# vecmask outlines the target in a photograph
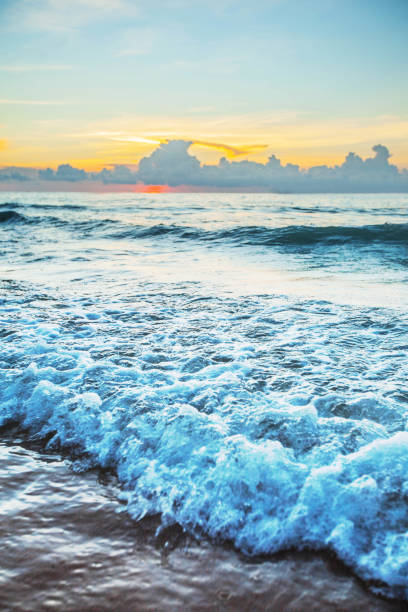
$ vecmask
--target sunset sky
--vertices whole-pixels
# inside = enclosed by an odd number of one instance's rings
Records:
[[[135,164],[168,138],[193,140],[192,153],[205,163],[216,163],[221,156],[264,162],[274,152],[283,160],[307,167],[321,163],[332,165],[340,162],[349,150],[365,157],[377,141],[387,145],[393,154],[392,162],[401,168],[408,168],[408,35],[408,2],[404,0],[234,0],[0,0],[0,165],[44,167],[67,163],[92,171],[116,164]]]

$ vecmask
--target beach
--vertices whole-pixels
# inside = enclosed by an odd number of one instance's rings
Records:
[[[52,610],[186,610],[305,610],[351,610],[396,611],[405,609],[405,602],[391,602],[374,596],[337,560],[314,554],[290,552],[267,559],[251,559],[225,545],[194,539],[174,528],[157,535],[160,520],[156,517],[135,525],[115,499],[115,483],[109,477],[94,473],[75,475],[60,457],[39,452],[10,441],[0,446],[0,476],[3,495],[8,500],[9,510],[2,508],[0,530],[3,548],[0,576],[2,609],[23,611]]]

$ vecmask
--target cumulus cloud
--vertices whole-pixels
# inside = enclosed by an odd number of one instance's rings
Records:
[[[123,165],[117,165],[111,169],[104,169],[100,172],[91,174],[88,177],[94,180],[100,180],[106,184],[135,184],[140,182],[137,176],[137,173],[130,170],[127,166]]]
[[[44,170],[40,170],[38,174],[39,179],[45,180],[49,180],[74,182],[81,181],[89,179],[89,175],[84,170],[75,168],[69,164],[62,164],[64,165],[59,165],[56,171],[51,170],[53,169],[48,168]]]
[[[166,184],[174,186],[185,184],[197,185],[203,173],[203,168],[197,158],[189,154],[188,150],[193,141],[173,140],[162,144],[149,156],[144,158],[139,162],[138,175],[140,181],[146,184]]]
[[[6,183],[12,181],[20,182],[24,182],[35,181],[38,177],[38,170],[31,168],[22,168],[14,166],[8,166],[10,167],[0,168],[0,183]]]
[[[342,165],[331,167],[325,165],[312,167],[308,170],[302,170],[299,166],[292,164],[283,164],[275,155],[271,156],[266,164],[249,161],[230,161],[222,157],[217,165],[201,165],[196,157],[189,154],[190,141],[175,140],[160,145],[150,156],[143,158],[139,164],[138,178],[141,182],[151,184],[166,184],[171,186],[186,185],[237,189],[242,188],[248,189],[290,192],[303,192],[324,191],[333,192],[408,191],[408,171],[400,172],[397,167],[389,162],[390,154],[386,146],[380,145],[373,146],[374,156],[364,159],[353,153],[348,154]]]
[[[408,192],[408,170],[400,170],[390,162],[391,155],[387,147],[379,144],[372,147],[373,155],[365,159],[354,153],[349,153],[342,164],[331,167],[324,165],[315,166],[306,170],[292,163],[283,164],[275,155],[271,155],[265,164],[246,160],[232,161],[222,157],[217,165],[202,164],[189,150],[194,141],[172,140],[158,146],[150,155],[145,157],[139,163],[136,171],[122,164],[97,172],[90,173],[67,164],[60,165],[56,170],[49,169],[35,171],[31,168],[29,177],[26,170],[17,169],[0,171],[0,181],[37,180],[50,183],[54,181],[69,183],[90,182],[108,185],[134,185],[138,184],[153,185],[161,184],[176,188],[182,185],[198,189],[210,189],[282,192],[330,192],[334,193],[349,192]],[[18,178],[18,174],[23,174],[22,179]]]

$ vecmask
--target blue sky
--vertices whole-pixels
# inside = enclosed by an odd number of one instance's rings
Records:
[[[134,163],[165,138],[179,138],[238,146],[251,159],[263,160],[272,152],[301,165],[338,162],[349,149],[365,156],[378,141],[390,147],[397,165],[408,167],[408,111],[407,44],[408,4],[405,0],[276,0],[247,2],[223,0],[153,0],[149,2],[119,0],[2,0],[0,7],[0,138],[4,145],[0,151],[0,164],[49,166],[69,161],[88,168],[117,163]],[[197,155],[205,161],[218,160],[223,150],[197,145]],[[246,150],[249,145],[264,145]]]

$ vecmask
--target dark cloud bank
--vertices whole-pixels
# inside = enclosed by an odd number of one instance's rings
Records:
[[[372,148],[374,155],[365,159],[353,153],[349,153],[341,165],[330,167],[322,165],[305,170],[294,164],[283,164],[275,155],[271,156],[266,164],[249,161],[229,161],[222,157],[217,165],[202,165],[197,158],[188,153],[192,142],[180,140],[173,140],[161,145],[149,156],[144,158],[139,162],[138,169],[134,171],[125,166],[118,166],[95,173],[87,173],[68,164],[60,165],[57,170],[48,169],[44,170],[10,168],[0,169],[0,181],[29,182],[35,181],[48,184],[50,188],[58,182],[79,183],[90,182],[108,185],[163,184],[175,187],[183,185],[198,189],[210,189],[283,192],[408,192],[408,170],[400,170],[389,161],[390,155],[389,150],[384,145],[377,145]]]

